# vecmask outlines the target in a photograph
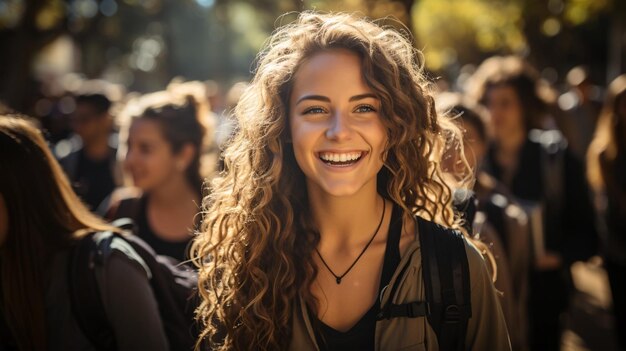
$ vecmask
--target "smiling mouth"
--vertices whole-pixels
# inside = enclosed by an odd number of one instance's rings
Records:
[[[357,163],[365,156],[366,152],[362,151],[357,151],[355,152],[340,153],[328,152],[319,152],[318,156],[320,160],[328,165],[332,166],[347,167]]]

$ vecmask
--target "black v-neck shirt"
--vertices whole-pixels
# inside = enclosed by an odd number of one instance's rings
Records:
[[[314,311],[309,310],[312,324],[315,330],[316,341],[321,351],[350,350],[374,350],[375,338],[375,331],[377,316],[380,309],[380,300],[377,298],[375,302],[371,307],[352,328],[345,332],[338,331],[318,319]],[[384,287],[388,285],[396,269],[400,262],[400,251],[399,246],[402,227],[402,221],[401,210],[397,205],[393,205],[391,221],[387,239],[382,273],[379,288],[378,297],[380,295]]]

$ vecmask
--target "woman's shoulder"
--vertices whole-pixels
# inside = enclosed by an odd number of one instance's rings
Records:
[[[465,251],[467,256],[468,263],[470,267],[470,275],[472,272],[472,268],[477,269],[483,267],[486,269],[486,260],[487,252],[485,252],[486,248],[484,249],[479,248],[476,243],[471,240],[464,238],[465,247]]]
[[[140,189],[132,187],[123,187],[115,190],[111,195],[111,200],[110,205],[105,214],[105,218],[109,220],[126,217],[129,218],[135,218],[139,210],[139,206],[141,201],[145,196]]]
[[[487,272],[485,262],[486,253],[483,255],[482,249],[478,247],[476,243],[471,240],[462,232],[456,229],[444,226],[435,222],[423,218],[415,215],[416,220],[414,225],[417,229],[418,236],[415,245],[423,246],[423,238],[420,237],[428,234],[423,231],[429,231],[433,235],[439,235],[447,237],[446,243],[441,245],[446,246],[451,245],[455,242],[459,244],[462,243],[470,272],[470,276]],[[451,250],[454,248],[445,248],[445,251],[450,252],[457,252],[461,253],[463,251],[457,250]]]

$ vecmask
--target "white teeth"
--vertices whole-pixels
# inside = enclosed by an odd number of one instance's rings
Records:
[[[362,152],[341,153],[341,154],[337,153],[323,152],[318,156],[324,161],[331,162],[343,162],[354,161],[358,159],[362,156]]]

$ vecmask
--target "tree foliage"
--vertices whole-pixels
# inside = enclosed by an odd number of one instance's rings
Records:
[[[438,74],[456,76],[465,63],[477,64],[488,55],[506,53],[526,55],[539,65],[568,67],[577,62],[599,66],[607,60],[605,56],[609,24],[608,17],[617,0],[65,0],[5,0],[0,3],[0,48],[5,55],[0,55],[0,99],[18,108],[28,104],[32,86],[35,59],[51,43],[61,36],[70,38],[77,49],[76,70],[89,78],[102,78],[128,86],[130,90],[147,91],[161,88],[176,75],[190,79],[212,79],[225,82],[248,78],[254,57],[266,38],[277,26],[294,18],[297,11],[312,9],[323,11],[356,11],[372,18],[383,18],[383,22],[413,33],[417,47],[424,50],[427,67]]]

